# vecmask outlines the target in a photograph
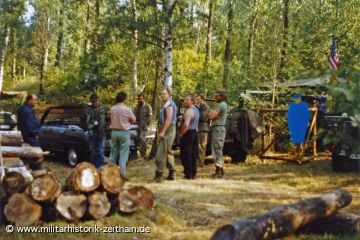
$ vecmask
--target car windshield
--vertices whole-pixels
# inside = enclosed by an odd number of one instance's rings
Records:
[[[55,109],[51,109],[46,118],[44,122],[45,125],[53,124],[62,125],[80,125],[81,123],[81,118],[83,111],[83,109],[79,108],[65,108],[67,109],[61,108],[53,108]]]

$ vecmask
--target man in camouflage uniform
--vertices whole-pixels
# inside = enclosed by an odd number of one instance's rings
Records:
[[[136,123],[138,127],[139,138],[137,142],[137,147],[139,150],[141,155],[145,160],[146,158],[146,153],[147,149],[146,138],[149,126],[150,126],[153,114],[152,111],[151,105],[145,102],[145,97],[143,93],[139,93],[137,97],[138,104],[134,112],[136,117]]]
[[[205,97],[202,95],[198,95],[196,98],[196,103],[200,110],[200,118],[198,126],[198,138],[199,142],[198,157],[198,164],[199,168],[204,166],[204,161],[206,154],[206,148],[208,140],[209,125],[208,120],[208,116],[210,109],[208,105],[207,105],[205,101]]]
[[[97,95],[93,93],[90,97],[90,104],[85,107],[83,119],[84,130],[88,131],[89,135],[90,145],[90,160],[97,168],[101,168],[104,164],[104,157],[106,137],[107,122],[107,111],[106,107],[101,104]]]
[[[215,99],[216,103],[215,108],[209,112],[209,118],[212,122],[211,133],[212,155],[214,160],[216,169],[215,174],[213,174],[213,178],[219,178],[223,177],[224,173],[223,166],[224,162],[223,155],[223,148],[225,140],[226,129],[225,126],[227,115],[227,106],[226,102],[227,98],[225,90],[220,89],[216,91],[215,95]]]

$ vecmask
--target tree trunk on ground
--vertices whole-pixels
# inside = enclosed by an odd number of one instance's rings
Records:
[[[317,234],[322,235],[326,234],[339,235],[352,235],[360,231],[360,217],[359,215],[343,213],[337,213],[326,218],[316,220],[305,226],[305,227],[298,230],[297,233],[306,234]]]
[[[62,57],[63,53],[64,43],[64,18],[65,4],[65,0],[61,0],[61,6],[59,12],[59,33],[57,43],[57,48],[55,60],[55,67],[56,67],[60,68],[61,64]]]
[[[49,173],[42,175],[38,176],[31,182],[30,187],[30,194],[34,200],[39,201],[53,201],[60,195],[62,188],[62,186],[60,182],[54,174]]]
[[[122,189],[125,183],[124,179],[121,176],[121,174],[118,166],[114,164],[106,164],[100,172],[101,185],[106,192],[113,194],[118,194]]]
[[[0,138],[0,142],[2,146],[20,146],[22,145],[23,139],[21,133],[18,131],[3,131],[5,132],[0,132],[1,137]]]
[[[251,29],[250,32],[248,44],[249,58],[249,64],[248,68],[250,71],[253,63],[254,50],[254,46],[255,36],[257,28],[258,13],[257,4],[257,0],[254,0],[254,6],[255,12],[252,18],[252,20],[250,26]]]
[[[89,215],[95,219],[100,219],[104,217],[109,213],[111,205],[108,198],[106,194],[106,192],[93,192],[88,198],[88,205],[89,203],[88,211]]]
[[[231,59],[231,42],[233,27],[233,3],[232,1],[234,0],[228,0],[228,7],[227,26],[227,35],[225,48],[224,59],[224,63],[223,82],[223,86],[226,90],[228,87],[229,78],[229,74]]]
[[[205,67],[207,68],[211,62],[212,54],[212,38],[213,20],[213,16],[214,0],[209,0],[209,6],[208,4],[209,13],[207,21],[207,34],[205,52]]]
[[[81,194],[78,195],[72,192],[63,192],[65,193],[61,193],[59,197],[57,198],[55,206],[59,213],[66,219],[72,221],[76,223],[79,219],[83,217],[86,212],[87,208],[87,199],[85,195]]]
[[[6,192],[10,194],[19,193],[23,192],[27,188],[29,184],[33,179],[31,175],[26,174],[19,171],[15,171],[11,172],[7,172],[3,180],[3,186]]]
[[[85,192],[89,192],[93,191],[99,187],[100,183],[100,176],[97,169],[93,164],[86,162],[82,162],[75,167],[69,175],[66,180],[66,185],[67,189],[76,192],[74,193]]]
[[[42,209],[40,205],[33,201],[30,197],[25,194],[21,193],[15,193],[9,198],[9,202],[6,205],[4,211],[6,217],[8,221],[15,223],[16,226],[26,226],[36,224],[40,220],[42,213]]]
[[[3,157],[12,157],[29,158],[33,158],[38,159],[43,158],[43,152],[41,148],[39,147],[35,147],[23,145],[24,146],[19,147],[13,146],[1,146],[1,151],[3,155]]]
[[[211,238],[213,240],[231,240],[233,239],[252,240],[273,239],[285,237],[293,233],[298,229],[310,223],[315,220],[327,217],[335,213],[340,209],[349,205],[352,200],[351,194],[344,190],[337,190],[312,199],[306,199],[290,205],[284,205],[276,207],[264,214],[249,218],[241,219],[228,225],[226,225],[218,229]]]
[[[166,1],[165,2],[165,6],[163,6],[165,12],[164,33],[164,85],[170,88],[172,88],[172,83],[173,85],[172,78],[173,59],[172,52],[172,16],[176,1],[174,0],[168,0]]]
[[[4,71],[5,59],[7,48],[9,43],[10,29],[10,25],[9,27],[8,25],[4,27],[3,38],[3,42],[1,47],[0,45],[0,92],[2,91],[4,75]]]

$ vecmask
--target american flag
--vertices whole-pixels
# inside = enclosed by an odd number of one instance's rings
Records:
[[[330,70],[333,71],[337,70],[337,69],[340,64],[338,53],[337,48],[336,50],[336,45],[334,36],[332,33],[332,41],[330,54],[329,65]]]

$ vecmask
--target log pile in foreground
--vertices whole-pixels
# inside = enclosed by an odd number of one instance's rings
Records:
[[[214,240],[252,240],[275,239],[282,238],[295,233],[315,233],[319,234],[328,233],[334,234],[355,233],[360,229],[360,220],[359,216],[348,214],[341,214],[337,211],[347,206],[351,203],[352,197],[350,193],[344,190],[336,190],[315,198],[302,200],[296,203],[289,205],[284,205],[276,207],[264,214],[249,218],[245,218],[223,226],[215,232],[211,239]]]
[[[93,164],[84,162],[76,166],[69,174],[63,185],[52,171],[46,170],[39,172],[35,175],[29,176],[22,174],[22,172],[7,172],[2,183],[0,185],[0,224],[12,223],[18,226],[24,226],[36,224],[40,224],[41,222],[54,221],[60,217],[68,221],[76,223],[83,219],[100,219],[116,211],[124,213],[131,213],[141,210],[149,210],[154,208],[156,204],[154,195],[150,190],[144,187],[140,186],[133,187],[129,189],[123,189],[125,182],[120,173],[118,166],[111,164],[105,165],[103,169],[97,170]]]

